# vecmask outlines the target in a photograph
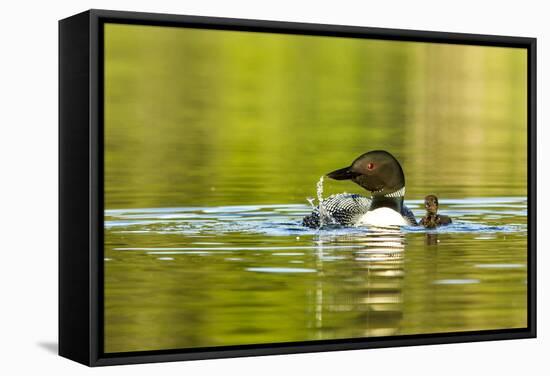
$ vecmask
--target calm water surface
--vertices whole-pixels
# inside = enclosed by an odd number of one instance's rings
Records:
[[[106,25],[105,32],[105,351],[116,352],[459,331],[526,327],[526,300],[527,54],[522,49],[186,29],[132,25]],[[453,217],[454,225],[433,231],[411,228],[384,232],[366,228],[311,230],[300,227],[301,218],[310,212],[306,197],[315,196],[315,184],[325,173],[345,166],[363,152],[386,149],[400,161],[406,174],[406,201],[420,219],[422,198],[429,193],[439,195],[442,212]],[[345,191],[366,194],[353,183],[327,180],[324,195]]]

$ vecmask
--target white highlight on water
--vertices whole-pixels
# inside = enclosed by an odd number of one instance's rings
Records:
[[[253,267],[249,268],[246,268],[247,271],[257,272],[270,273],[313,273],[318,271],[314,269],[304,268],[294,268],[274,267]]]
[[[433,284],[450,285],[457,285],[472,284],[476,284],[481,282],[477,279],[444,279],[440,280],[437,280],[432,282]]]
[[[522,268],[526,266],[523,264],[476,264],[475,267],[478,268],[498,269],[518,268]]]
[[[207,251],[214,251],[218,252],[225,251],[242,251],[246,250],[251,251],[257,251],[288,250],[317,249],[320,248],[317,246],[269,246],[265,247],[134,247],[114,248],[115,251],[146,251],[151,254],[172,254],[172,252],[191,253],[210,253]],[[326,248],[333,249],[349,249],[364,248],[364,245],[331,245]]]

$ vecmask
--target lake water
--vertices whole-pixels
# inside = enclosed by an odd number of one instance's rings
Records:
[[[354,228],[323,230],[304,229],[300,224],[301,217],[310,211],[307,205],[275,205],[159,208],[110,210],[106,212],[106,307],[110,349],[158,349],[393,335],[526,327],[526,203],[524,198],[464,199],[443,201],[442,210],[452,216],[455,223],[447,227],[428,231],[418,228],[405,228],[401,230]],[[407,201],[417,216],[422,216],[421,201]]]
[[[527,227],[526,52],[521,49],[197,30],[131,25],[107,25],[105,33],[105,352],[114,352],[465,331],[525,327],[527,323]],[[402,163],[406,178],[406,203],[420,220],[424,195],[435,194],[440,198],[441,212],[454,218],[451,226],[428,231],[418,228],[383,230],[360,228],[313,230],[300,227],[301,218],[311,211],[306,198],[316,196],[316,181],[327,172],[346,166],[362,152],[387,149]],[[341,191],[369,194],[350,182],[325,180],[325,196]]]

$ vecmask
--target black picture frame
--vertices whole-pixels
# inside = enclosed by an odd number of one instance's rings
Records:
[[[89,366],[264,355],[435,344],[527,338],[536,337],[536,39],[534,38],[375,28],[191,16],[100,10],[90,10],[59,21],[59,355]],[[103,137],[102,129],[103,108],[103,26],[105,22],[129,24],[162,25],[223,30],[232,30],[393,40],[526,48],[528,57],[528,294],[528,328],[383,337],[218,347],[105,354],[103,350]]]

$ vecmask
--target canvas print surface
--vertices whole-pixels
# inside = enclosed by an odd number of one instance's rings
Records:
[[[104,347],[106,353],[193,348],[520,328],[527,325],[527,49],[214,30],[106,23],[104,27]]]

